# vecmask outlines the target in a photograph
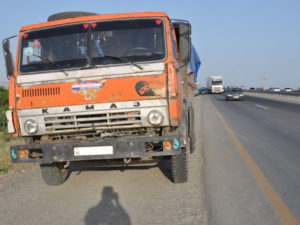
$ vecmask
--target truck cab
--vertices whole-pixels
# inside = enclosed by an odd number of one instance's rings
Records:
[[[224,92],[223,83],[223,77],[221,76],[211,76],[207,78],[207,88],[209,93],[215,93],[220,94]]]
[[[106,166],[121,166],[154,165],[167,156],[171,161],[172,178],[173,182],[187,182],[187,155],[190,150],[191,130],[189,126],[192,108],[188,99],[184,98],[182,80],[185,75],[179,68],[190,61],[190,44],[191,25],[186,21],[171,21],[165,13],[132,13],[101,15],[79,14],[72,12],[53,15],[48,22],[22,27],[18,37],[18,45],[15,64],[10,51],[9,37],[3,41],[3,46],[9,83],[9,109],[6,114],[8,121],[8,132],[15,136],[22,136],[25,140],[25,144],[11,147],[11,160],[16,163],[33,162],[40,163],[42,175],[46,183],[50,185],[61,184],[66,180],[70,163]]]

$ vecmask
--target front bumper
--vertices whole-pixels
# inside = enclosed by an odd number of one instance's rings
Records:
[[[12,161],[15,163],[30,162],[47,163],[69,161],[94,160],[107,159],[137,158],[159,156],[164,156],[180,154],[181,150],[182,141],[179,135],[172,136],[150,137],[134,137],[110,140],[87,142],[78,142],[55,144],[32,144],[11,146],[10,148]],[[106,152],[102,154],[98,152],[97,155],[76,155],[75,151],[80,147],[101,147],[105,148],[105,146],[111,148],[112,152],[108,154]],[[163,149],[159,151],[146,151],[146,143],[162,143],[165,141],[171,141],[171,149],[167,150]],[[24,156],[24,155],[19,153],[26,151],[30,154]],[[39,157],[32,156],[38,152]]]

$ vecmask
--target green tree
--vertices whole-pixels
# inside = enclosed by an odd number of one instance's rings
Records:
[[[5,112],[8,108],[8,94],[9,96],[8,90],[3,87],[0,87],[0,130],[5,130],[7,126],[7,122],[5,114]]]

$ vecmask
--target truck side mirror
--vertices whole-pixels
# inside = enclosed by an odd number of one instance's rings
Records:
[[[2,43],[3,50],[4,54],[6,69],[7,73],[7,77],[13,76],[14,74],[14,65],[13,56],[10,50],[10,41],[9,39],[13,37],[10,37],[5,39],[4,39]],[[16,36],[12,36],[14,37]]]
[[[176,21],[172,21],[172,23],[174,27],[176,35],[177,42],[179,51],[180,59],[182,63],[186,64],[190,61],[191,55],[191,25],[188,21],[178,20],[174,20]]]

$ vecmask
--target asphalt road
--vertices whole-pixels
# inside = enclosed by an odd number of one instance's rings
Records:
[[[170,181],[169,161],[162,161],[158,167],[126,169],[122,171],[118,169],[103,170],[99,169],[93,170],[74,168],[69,178],[63,185],[51,187],[46,185],[43,181],[37,166],[20,173],[12,174],[0,179],[0,225],[51,225],[55,224],[64,225],[103,225],[107,224],[122,225],[134,224],[138,225],[169,224],[188,224],[203,225],[207,224],[207,214],[204,204],[203,165],[203,160],[200,149],[200,135],[198,136],[196,145],[197,149],[190,159],[189,164],[190,175],[189,182],[182,184],[175,184]],[[200,110],[199,103],[196,103],[196,112],[199,116]],[[199,125],[195,131],[200,134],[200,129]],[[199,124],[199,117],[195,122]]]
[[[204,163],[206,196],[209,214],[209,224],[238,224],[250,225],[257,224],[298,224],[300,220],[300,114],[300,105],[280,102],[251,97],[246,97],[245,101],[235,102],[226,102],[223,95],[206,95],[195,98],[202,102],[201,120],[203,132]]]

